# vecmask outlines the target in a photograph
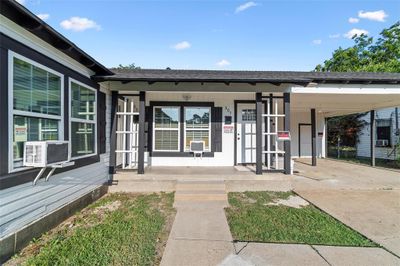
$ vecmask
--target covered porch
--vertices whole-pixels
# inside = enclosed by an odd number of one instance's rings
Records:
[[[237,166],[246,166],[253,171],[248,171],[244,175],[281,173],[292,174],[292,158],[303,157],[310,158],[310,162],[313,166],[317,165],[317,158],[324,158],[326,153],[326,136],[325,119],[332,116],[369,111],[378,108],[394,106],[400,102],[400,93],[394,77],[378,80],[362,73],[358,76],[347,76],[342,73],[332,73],[328,75],[304,72],[266,72],[220,71],[148,70],[123,71],[113,76],[99,78],[100,83],[112,91],[112,101],[111,108],[112,120],[110,150],[110,174],[115,174],[119,166],[118,157],[122,155],[122,169],[126,158],[134,162],[132,167],[139,175],[143,174],[160,177],[162,171],[166,177],[170,175],[181,176],[179,172],[186,172],[186,176],[195,176],[200,169],[195,170],[181,167],[222,167],[212,175],[217,176],[219,171],[236,176],[240,171],[231,171]],[[207,145],[200,158],[196,158],[189,148],[189,142],[196,138],[192,130],[200,130],[202,134],[199,138]],[[204,128],[187,128],[187,117],[194,109],[201,110],[207,122],[203,124]],[[158,129],[158,114],[164,115],[169,112],[167,118],[177,124]],[[127,150],[125,145],[132,146],[128,140],[134,132],[137,141],[132,149]],[[290,133],[284,140],[278,138],[279,132]],[[158,139],[161,133],[169,133],[167,139]],[[248,139],[252,146],[247,147],[243,139]],[[118,149],[118,142],[123,142],[123,149]],[[162,141],[164,149],[156,148]],[[122,137],[123,141],[118,141],[118,133]],[[136,121],[133,128],[129,121]],[[119,128],[127,123],[131,126]],[[250,159],[243,160],[243,154]],[[376,139],[372,135],[371,144]]]

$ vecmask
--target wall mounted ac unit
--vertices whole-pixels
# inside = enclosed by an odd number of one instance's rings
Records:
[[[66,162],[70,161],[69,149],[69,145],[68,141],[28,141],[30,142],[25,142],[24,147],[23,165],[30,167],[41,167],[39,168],[47,167],[58,164],[66,163]]]
[[[379,147],[387,147],[389,145],[389,141],[387,140],[377,140],[376,142],[376,146]]]

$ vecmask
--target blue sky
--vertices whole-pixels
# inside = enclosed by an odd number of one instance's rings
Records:
[[[400,19],[400,0],[356,0],[352,1],[340,0],[316,0],[302,1],[298,0],[252,1],[149,1],[105,0],[18,0],[35,14],[39,14],[53,27],[107,67],[133,63],[143,68],[204,69],[275,70],[311,70],[319,63],[330,57],[334,49],[340,46],[347,47],[353,43],[345,34],[367,31],[370,36],[377,36],[382,29],[388,27]]]

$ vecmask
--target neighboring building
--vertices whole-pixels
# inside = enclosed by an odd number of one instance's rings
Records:
[[[377,109],[375,114],[376,126],[375,131],[376,137],[375,148],[376,158],[384,159],[389,160],[394,160],[398,158],[400,150],[395,148],[399,141],[400,135],[399,120],[400,122],[400,107],[395,107],[391,108],[387,108],[378,110]],[[357,157],[365,157],[369,158],[371,154],[370,143],[370,113],[367,113],[362,119],[366,122],[366,126],[363,128],[359,134],[359,142],[357,145]]]
[[[291,174],[293,157],[309,157],[316,166],[316,159],[325,157],[326,149],[325,121],[327,117],[396,106],[400,101],[400,73],[334,73],[271,71],[154,70],[109,70],[15,1],[2,0],[0,7],[0,253],[1,262],[7,258],[50,227],[55,225],[74,211],[105,193],[115,173],[121,168],[138,169],[129,173],[133,175],[145,173],[146,167],[168,166],[176,168],[190,166],[235,166],[241,164],[255,164],[255,174],[275,172]],[[42,178],[35,185],[32,181],[42,172],[39,168],[25,167],[22,163],[25,142],[39,140],[53,140],[68,141],[70,157],[74,165],[58,169],[48,181]],[[202,157],[194,159],[194,151]],[[56,155],[48,153],[50,158]]]

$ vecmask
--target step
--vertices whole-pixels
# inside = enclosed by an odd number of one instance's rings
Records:
[[[227,201],[227,196],[224,192],[224,194],[209,194],[205,193],[187,194],[180,194],[176,193],[175,196],[175,200],[176,202],[181,201],[221,201]]]
[[[190,190],[195,191],[207,191],[214,190],[225,191],[225,184],[223,183],[184,183],[178,182],[176,186],[176,190],[179,191],[179,190],[188,191]]]

